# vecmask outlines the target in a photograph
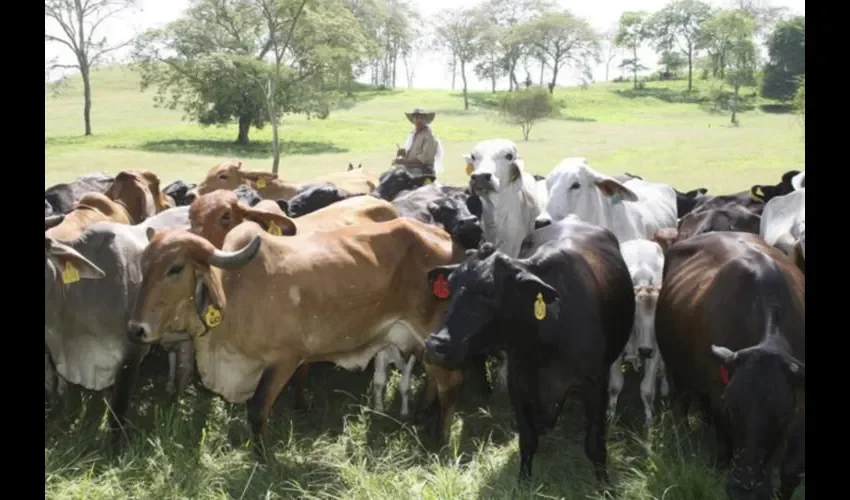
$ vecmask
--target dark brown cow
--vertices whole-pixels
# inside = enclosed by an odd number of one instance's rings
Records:
[[[658,298],[656,314],[656,336],[677,405],[686,412],[691,398],[697,398],[712,415],[718,436],[718,463],[722,466],[732,461],[732,469],[726,487],[729,498],[767,500],[772,497],[770,462],[783,445],[787,445],[780,470],[782,499],[788,499],[799,484],[805,469],[804,428],[805,396],[805,277],[785,254],[767,244],[756,235],[738,232],[715,232],[696,236],[670,246],[666,254],[662,289]]]
[[[435,292],[441,287],[449,305],[445,318],[425,343],[429,361],[454,369],[465,365],[478,354],[496,346],[504,348],[508,354],[508,388],[520,435],[520,479],[530,477],[539,437],[555,425],[568,392],[577,389],[586,409],[585,450],[594,467],[597,479],[607,483],[606,415],[609,368],[622,352],[630,335],[635,311],[635,297],[631,276],[620,251],[619,243],[611,231],[569,217],[535,231],[526,238],[519,259],[510,258],[486,243],[478,250],[468,250],[468,259],[459,264],[435,267],[428,275]],[[440,408],[453,410],[456,392],[447,387],[439,387]],[[451,415],[444,414],[439,428],[447,438]],[[433,400],[436,388],[426,388],[425,410]]]
[[[761,217],[747,209],[735,204],[729,204],[720,208],[711,208],[689,213],[679,220],[678,229],[678,239],[683,240],[700,234],[718,231],[735,231],[759,234]]]

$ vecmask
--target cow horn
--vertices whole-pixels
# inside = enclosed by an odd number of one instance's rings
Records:
[[[45,231],[60,224],[64,219],[64,214],[59,214],[55,215],[45,217]]]
[[[256,254],[259,249],[261,242],[260,236],[256,235],[246,246],[241,249],[230,252],[214,249],[212,254],[209,258],[207,264],[228,270],[234,270],[242,267],[248,263]]]

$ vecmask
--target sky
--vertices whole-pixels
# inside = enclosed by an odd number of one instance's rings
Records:
[[[109,40],[122,41],[133,34],[154,27],[162,26],[179,17],[189,4],[189,0],[138,0],[140,10],[126,13],[104,22],[98,33]],[[669,0],[558,0],[561,6],[586,19],[601,32],[615,27],[621,13],[626,10],[658,11]],[[415,67],[413,88],[451,89],[451,73],[446,55],[438,53],[429,53],[420,57]],[[427,19],[441,10],[460,6],[472,7],[483,0],[411,0],[416,7]],[[59,44],[45,42],[45,61],[57,57],[59,63],[73,63],[73,56],[67,48]],[[805,15],[805,0],[766,0],[771,6],[785,7],[793,14]],[[658,58],[649,47],[638,52],[639,59],[653,71]],[[558,85],[575,85],[578,81],[576,73],[568,69],[559,78]],[[469,88],[473,90],[489,90],[489,82],[479,80],[470,73],[469,78]],[[613,79],[621,73],[617,66],[622,59],[618,56],[610,65],[609,77]],[[605,77],[605,66],[601,65],[593,70],[594,81],[603,81]],[[399,64],[396,84],[401,87],[407,85],[403,66]],[[719,7],[729,7],[732,0],[706,0],[709,4]],[[57,34],[58,28],[46,20],[45,29],[46,34]],[[539,80],[539,69],[531,68],[532,79]],[[519,70],[518,79],[524,79],[524,70]],[[506,80],[499,83],[502,87],[506,86]],[[460,77],[456,83],[460,86]],[[365,76],[360,80],[367,81]],[[117,52],[119,58],[123,55]]]

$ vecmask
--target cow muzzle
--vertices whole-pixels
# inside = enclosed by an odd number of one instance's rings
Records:
[[[196,187],[195,189],[189,190],[185,195],[183,198],[183,202],[187,205],[189,205],[199,197]]]
[[[470,176],[469,185],[470,191],[474,194],[479,196],[495,190],[496,188],[492,174],[487,172],[482,172],[480,173],[475,173]]]
[[[477,248],[483,235],[483,231],[477,218],[473,217],[468,217],[457,222],[452,230],[452,235],[463,247],[468,249],[473,248]]]
[[[429,361],[450,367],[457,365],[457,356],[447,329],[444,328],[439,331],[429,336],[425,341],[426,356]]]
[[[147,323],[132,321],[128,321],[128,327],[127,334],[129,342],[140,344],[149,342],[150,328]]]

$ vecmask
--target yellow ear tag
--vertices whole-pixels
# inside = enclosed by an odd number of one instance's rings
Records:
[[[423,185],[427,185],[432,183],[431,179],[426,177],[424,181],[423,180]]]
[[[534,305],[534,315],[537,320],[543,320],[546,316],[546,305],[544,301],[541,293],[538,293]]]
[[[222,319],[221,311],[214,305],[209,304],[204,315],[204,320],[207,326],[211,328],[217,327],[221,323]]]
[[[281,236],[282,234],[281,228],[277,226],[274,222],[269,222],[268,229],[267,233],[277,236]]]
[[[62,279],[64,284],[71,284],[80,281],[80,277],[79,272],[70,261],[66,261],[64,269],[62,273]]]
[[[264,177],[258,177],[257,181],[256,182],[256,186],[261,189],[266,187],[266,182]]]
[[[474,170],[474,166],[471,164],[468,163],[467,162],[465,172],[466,170],[466,175],[471,176]]]
[[[750,194],[753,199],[757,201],[762,201],[764,196],[764,194],[760,186],[754,192],[751,190]]]

